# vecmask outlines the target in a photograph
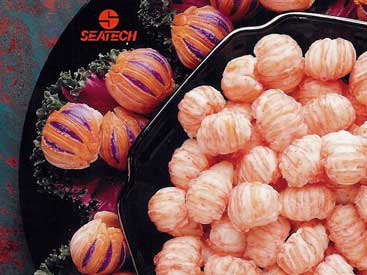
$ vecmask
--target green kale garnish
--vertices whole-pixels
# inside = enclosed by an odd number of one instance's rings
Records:
[[[170,2],[169,0],[141,0],[138,15],[139,20],[145,32],[145,45],[157,50],[168,59],[169,62],[172,67],[176,84],[181,84],[188,76],[191,71],[184,67],[179,60],[172,43],[171,34],[171,26],[176,12],[169,8]]]
[[[33,275],[82,275],[82,273],[78,272],[73,263],[71,257],[70,253],[70,249],[68,245],[63,245],[57,250],[53,250],[50,254],[40,266],[38,270]]]

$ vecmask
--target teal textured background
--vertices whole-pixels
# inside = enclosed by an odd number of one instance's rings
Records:
[[[34,267],[31,261],[23,231],[20,213],[18,189],[18,159],[22,129],[29,100],[41,69],[51,49],[68,23],[87,0],[44,0],[39,1],[29,0],[0,0],[0,134],[0,261],[0,274],[33,274]]]

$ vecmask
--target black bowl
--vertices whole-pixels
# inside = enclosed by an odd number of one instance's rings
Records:
[[[178,104],[186,92],[200,85],[211,85],[220,90],[220,82],[222,73],[228,61],[236,57],[247,54],[253,54],[253,49],[257,41],[266,35],[273,33],[289,34],[300,44],[304,52],[309,48],[310,44],[316,40],[328,37],[333,38],[341,37],[353,42],[358,54],[367,51],[367,24],[358,21],[314,14],[300,13],[289,13],[281,15],[264,25],[257,27],[250,27],[237,29],[227,36],[205,59],[175,93],[141,134],[130,152],[129,159],[129,176],[128,183],[122,194],[119,206],[119,213],[135,267],[139,275],[146,275],[155,274],[154,270],[153,257],[161,250],[163,243],[171,237],[166,234],[160,233],[150,221],[147,212],[148,201],[156,191],[164,187],[171,186],[168,171],[168,164],[174,150],[178,147],[188,138],[177,120]]]

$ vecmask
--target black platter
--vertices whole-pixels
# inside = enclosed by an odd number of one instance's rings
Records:
[[[51,52],[41,72],[32,94],[25,120],[21,143],[19,173],[19,192],[24,229],[33,261],[36,267],[47,257],[51,250],[57,248],[68,241],[81,222],[72,204],[48,195],[39,193],[33,173],[33,165],[29,159],[33,148],[33,141],[36,136],[36,110],[40,108],[44,90],[50,85],[55,83],[61,71],[74,71],[86,65],[97,58],[99,53],[107,53],[111,48],[123,49],[149,47],[149,43],[146,39],[145,32],[138,19],[139,0],[92,0],[82,8],[66,28]],[[143,215],[145,205],[141,204],[138,208],[136,202],[127,207],[126,211],[120,211],[124,204],[133,198],[132,193],[137,187],[132,185],[133,179],[142,182],[136,171],[141,168],[140,164],[147,165],[147,161],[152,160],[164,166],[151,168],[146,170],[146,177],[150,177],[156,183],[147,186],[139,196],[143,196],[146,201],[156,189],[169,183],[166,169],[166,165],[173,149],[183,141],[184,134],[177,124],[176,119],[176,110],[164,110],[160,113],[172,114],[170,118],[162,119],[162,115],[154,120],[141,137],[131,156],[135,156],[143,151],[143,155],[131,162],[131,174],[129,187],[124,194],[124,199],[119,211],[127,216],[123,218],[125,224],[131,217],[132,211],[136,211],[137,216],[136,221],[126,227],[135,262],[140,274],[152,274],[152,255],[156,253],[163,240],[167,237],[159,234],[153,234],[158,239],[152,239],[151,231],[152,227]],[[117,28],[138,30],[139,34],[137,42],[128,44],[121,42],[80,42],[80,31],[85,30],[101,30],[98,21],[98,16],[104,9],[113,9],[120,14],[120,22]],[[242,22],[240,26],[255,26],[268,21],[277,14],[262,10],[253,20]],[[163,137],[166,144],[155,148],[153,143],[149,142],[142,147],[141,141],[153,133],[155,141]],[[185,91],[196,84],[186,83],[170,101],[169,105],[176,106],[178,101]],[[324,12],[326,8],[333,0],[317,1],[311,11]],[[148,233],[137,241],[136,245],[131,244],[132,240],[140,236],[141,231]],[[218,74],[223,64],[218,67],[212,67],[209,71]],[[203,75],[201,66],[193,75]],[[213,77],[208,83],[218,86]],[[239,49],[234,49],[233,56],[240,54]],[[173,129],[168,129],[167,125],[175,125]],[[131,232],[131,228],[137,228],[136,233]],[[143,247],[144,253],[136,252]],[[150,253],[146,253],[149,249],[154,247]],[[172,0],[178,3],[182,0]],[[161,154],[161,150],[166,153]],[[304,21],[303,25],[307,25]],[[154,131],[150,130],[154,127]]]
[[[163,187],[172,186],[169,179],[168,164],[174,150],[182,144],[187,138],[177,119],[178,110],[177,106],[185,93],[200,85],[210,85],[220,90],[220,84],[221,76],[227,62],[236,57],[247,54],[253,54],[253,49],[257,41],[267,34],[278,33],[291,35],[300,45],[304,52],[309,48],[310,44],[316,40],[328,37],[333,38],[341,37],[351,41],[354,45],[358,55],[367,50],[367,24],[358,21],[322,15],[303,13],[288,13],[277,17],[270,22],[262,26],[237,29],[224,39],[206,58],[175,93],[157,115],[139,136],[129,155],[129,172],[127,185],[124,189],[120,200],[119,211],[132,255],[135,267],[140,275],[147,275],[154,274],[153,258],[160,250],[164,242],[170,238],[167,234],[159,233],[149,219],[147,212],[148,201],[156,191]]]

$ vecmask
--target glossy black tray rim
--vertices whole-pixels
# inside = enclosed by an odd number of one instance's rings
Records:
[[[321,14],[302,12],[290,12],[288,13],[280,14],[268,22],[260,26],[242,27],[236,29],[229,34],[207,55],[199,65],[189,76],[174,93],[151,120],[147,126],[143,130],[137,138],[128,155],[128,176],[127,183],[123,191],[121,192],[117,207],[121,225],[123,229],[127,224],[120,211],[120,206],[125,199],[125,195],[129,193],[129,191],[135,182],[135,166],[134,162],[138,149],[145,139],[154,129],[159,117],[163,115],[170,106],[174,103],[174,99],[185,90],[189,80],[195,76],[200,71],[207,66],[207,62],[215,52],[227,43],[231,38],[239,33],[246,32],[256,32],[264,30],[284,20],[291,19],[301,19],[321,20],[335,22],[339,22],[351,25],[362,26],[366,27],[367,32],[367,22],[351,19]],[[124,233],[127,242],[133,264],[136,270],[138,270],[132,251],[130,247],[129,240],[125,232]]]

